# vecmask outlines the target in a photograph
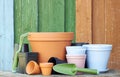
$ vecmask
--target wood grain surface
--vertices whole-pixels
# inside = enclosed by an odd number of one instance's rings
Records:
[[[76,0],[76,41],[79,42],[85,42],[92,43],[92,0]]]

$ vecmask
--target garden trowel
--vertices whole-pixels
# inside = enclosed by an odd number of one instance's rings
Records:
[[[70,75],[74,75],[78,72],[82,72],[92,74],[100,74],[98,73],[100,72],[95,69],[80,68],[77,68],[75,64],[70,64],[65,63],[61,64],[58,64],[54,66],[53,65],[53,70],[59,73]]]

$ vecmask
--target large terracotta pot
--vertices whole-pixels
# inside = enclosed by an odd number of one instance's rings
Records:
[[[56,57],[62,60],[65,60],[65,56],[66,52],[65,51],[65,47],[71,45],[71,42],[73,38],[73,34],[74,36],[73,32],[32,32],[34,33],[29,33],[28,35],[28,39],[30,42],[31,47],[33,52],[38,52],[39,54],[39,62],[46,62],[48,61],[50,57]]]

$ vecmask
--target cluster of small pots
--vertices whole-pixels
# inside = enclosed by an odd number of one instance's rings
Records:
[[[45,62],[47,62],[48,61],[50,57],[56,57],[62,60],[68,59],[67,60],[68,63],[72,63],[76,64],[76,66],[80,68],[84,68],[85,66],[85,61],[87,65],[87,68],[93,69],[97,69],[98,71],[103,72],[108,70],[107,65],[110,54],[110,52],[112,49],[112,45],[108,44],[95,44],[81,43],[76,46],[76,44],[72,44],[72,46],[70,46],[71,44],[72,39],[73,41],[74,33],[72,32],[47,32],[49,33],[43,32],[39,32],[35,33],[29,33],[28,35],[28,39],[29,41],[33,52],[38,52],[39,56],[38,54],[38,60],[40,63],[39,65],[38,66],[42,73],[43,74],[44,74],[43,71],[42,67],[43,67],[46,68],[47,66],[48,64],[52,65],[50,67],[52,71],[52,66],[54,65],[50,63],[42,63]],[[30,69],[32,71],[27,71],[28,66],[31,61],[30,61],[27,66],[26,68],[26,72],[29,74],[33,74],[32,73],[28,73],[28,72],[32,72],[34,67]],[[35,65],[36,64],[32,61],[31,65]],[[67,51],[67,54],[64,52]],[[44,64],[45,65],[45,67],[42,65]],[[66,46],[66,51],[65,49]]]
[[[67,60],[68,63],[72,63],[76,64],[76,66],[80,68],[84,68],[86,63],[86,67],[90,69],[96,69],[100,72],[104,72],[108,71],[107,65],[109,60],[111,49],[112,51],[112,45],[108,44],[85,44],[87,45],[77,46],[66,46],[66,50],[67,52],[66,56]]]
[[[100,72],[106,72],[108,70],[107,65],[109,59],[110,53],[112,49],[112,45],[106,44],[87,44],[89,45],[77,46],[66,46],[66,50],[67,54],[66,55],[67,63],[71,63],[75,64],[78,68],[85,68],[85,63],[87,64],[87,68],[92,69],[96,69]],[[42,75],[47,76],[52,74],[50,73],[54,70],[52,69],[54,65],[64,63],[66,63],[66,61],[61,60],[58,58],[52,57],[47,61],[49,62],[41,62],[38,64],[37,62],[33,61],[31,61],[27,64],[26,69],[26,73],[31,75],[32,74],[38,74],[42,73]],[[83,74],[80,72],[76,73],[79,74]]]
[[[37,74],[43,73],[41,74],[45,76],[51,75],[52,67],[53,67],[53,63],[39,63],[38,65],[38,63],[34,61],[31,61],[27,64],[26,69],[26,73],[30,75]]]
[[[66,58],[68,63],[73,63],[74,64],[79,68],[84,68],[85,66],[86,54],[85,53],[86,49],[81,46],[66,46],[66,52],[67,50]],[[80,74],[82,73],[78,73],[76,74]]]

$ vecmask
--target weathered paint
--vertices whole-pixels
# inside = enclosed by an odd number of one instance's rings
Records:
[[[75,32],[75,1],[73,0],[69,1],[69,0],[64,1],[66,0],[0,0],[0,70],[11,70],[12,63],[13,57],[13,51],[14,53],[13,46],[14,48],[13,44],[15,43],[19,43],[19,39],[20,35],[26,32],[38,31],[43,32],[71,32],[69,31]],[[13,2],[14,4],[15,7],[13,7]],[[13,9],[14,11],[14,17],[13,14]],[[14,18],[14,24],[13,21],[13,16]],[[28,40],[24,41],[27,42],[27,41]],[[15,37],[15,42],[14,40]]]
[[[19,43],[19,39],[20,35],[26,32],[30,32],[34,31],[45,32],[75,32],[75,0],[70,0],[72,1],[66,0],[67,1],[63,0],[14,0],[14,17],[15,21],[14,25],[15,29],[14,28],[15,32],[14,30],[15,36],[15,43]],[[27,40],[24,41],[27,42]]]
[[[65,10],[64,6],[65,4],[64,5],[64,0],[39,0],[39,22],[38,20],[39,24],[38,27],[39,25],[39,31],[42,32],[57,32],[55,31],[59,32],[63,32],[64,30],[64,8]]]
[[[22,32],[21,28],[22,26],[22,15],[21,11],[22,7],[21,8],[22,4],[21,5],[22,1],[23,0],[14,0],[14,7],[15,5],[14,10],[14,32],[15,36],[14,34],[15,40],[16,42],[17,40],[16,44],[17,43],[19,42],[19,38]]]
[[[75,40],[75,34],[76,36],[75,27],[75,23],[76,13],[75,15],[76,12],[75,5],[76,7],[75,3],[76,5],[76,0],[65,0],[65,5],[66,3],[65,8],[65,31],[68,32],[74,32],[74,42]]]
[[[15,43],[18,43],[19,41],[19,36],[23,33],[32,31],[47,32],[71,32],[71,31],[75,33],[75,0],[70,0],[72,1],[66,0],[34,0],[36,1],[32,0],[15,0]]]
[[[13,0],[0,0],[0,70],[3,70],[10,71],[11,69],[13,57],[13,49],[14,40],[13,36],[14,38],[13,29]]]
[[[21,34],[28,32],[35,32],[39,30],[37,30],[38,28],[37,24],[38,26],[38,18],[37,20],[38,16],[38,13],[37,0],[15,0],[14,4],[15,2],[15,12],[14,10],[15,16],[15,26],[14,24],[15,28],[15,39],[16,43],[19,43],[19,38]],[[27,42],[27,39],[24,41]]]

